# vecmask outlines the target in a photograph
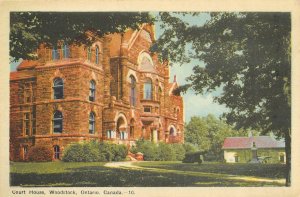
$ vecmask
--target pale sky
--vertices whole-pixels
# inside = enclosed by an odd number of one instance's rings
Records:
[[[208,114],[212,114],[218,117],[224,112],[229,111],[226,107],[217,103],[213,101],[213,96],[221,94],[221,90],[213,92],[208,94],[200,95],[196,95],[193,90],[189,90],[184,94],[182,94],[184,100],[185,114],[185,121],[188,122],[192,116],[207,116]],[[174,64],[170,69],[170,80],[173,81],[173,76],[176,75],[176,78],[179,85],[182,85],[187,83],[185,79],[193,73],[192,69],[194,65],[203,65],[204,67],[204,62],[193,60],[189,63],[181,66],[178,64]],[[191,16],[187,15],[180,18],[187,22],[191,25],[203,25],[206,21],[210,19],[209,13],[202,13],[197,16]],[[160,28],[159,23],[155,23],[156,31],[156,38],[159,38],[163,30]]]
[[[196,95],[193,90],[188,90],[187,93],[183,94],[185,113],[185,121],[188,122],[192,116],[205,116],[209,114],[213,114],[217,117],[221,115],[223,112],[228,111],[226,107],[218,104],[218,103],[213,102],[213,96],[221,93],[221,91],[218,91],[203,95]],[[179,85],[182,85],[187,83],[185,79],[192,74],[192,69],[195,64],[204,65],[204,63],[195,60],[181,66],[177,65],[179,64],[174,64],[170,69],[170,80],[173,81],[173,76],[176,75],[176,78]],[[193,25],[202,25],[209,19],[209,15],[205,13],[195,17],[189,16],[182,17],[183,20]],[[160,28],[158,23],[155,24],[156,30],[156,39],[161,35],[162,31]],[[18,62],[11,64],[11,71],[16,70],[16,66],[20,63]]]

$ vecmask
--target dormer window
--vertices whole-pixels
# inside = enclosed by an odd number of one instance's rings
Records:
[[[96,46],[95,55],[95,63],[98,64],[99,64],[99,48],[100,47]]]
[[[56,60],[60,59],[60,55],[58,50],[57,47],[53,47],[52,50],[52,60]]]
[[[87,58],[90,62],[91,61],[92,53],[91,47],[88,47],[87,50]]]
[[[69,48],[67,44],[64,44],[63,47],[62,51],[63,53],[63,57],[65,58],[69,58],[70,54]]]

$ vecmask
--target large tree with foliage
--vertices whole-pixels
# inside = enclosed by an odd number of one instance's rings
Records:
[[[62,40],[69,43],[85,44],[89,44],[93,42],[93,37],[88,37],[85,33],[88,31],[95,35],[100,37],[106,34],[113,33],[120,33],[129,28],[135,29],[144,23],[152,23],[153,19],[148,13],[132,12],[128,13],[124,12],[11,12],[10,17],[10,55],[14,60],[23,59],[34,59],[35,57],[34,52],[41,43],[54,46],[58,41]]]
[[[194,65],[193,73],[188,79],[189,83],[180,90],[190,87],[200,94],[222,88],[224,93],[215,97],[216,101],[227,106],[231,110],[224,115],[229,123],[233,123],[238,128],[246,128],[259,129],[265,132],[272,131],[279,137],[284,137],[286,142],[287,168],[286,185],[290,186],[291,142],[291,42],[291,18],[289,13],[250,13],[210,13],[210,19],[202,26],[190,25],[182,20],[182,17],[178,17],[181,13],[160,13],[160,19],[165,30],[158,43],[154,48],[160,50],[169,49],[166,54],[171,61],[184,63],[184,62],[193,58],[203,61],[205,66]],[[196,16],[200,13],[185,13],[182,15],[189,14]],[[191,53],[184,53],[187,48],[191,49]]]
[[[222,146],[225,138],[235,136],[243,136],[247,134],[241,130],[238,131],[233,129],[230,125],[226,124],[223,120],[217,119],[214,115],[210,114],[208,116],[204,117],[193,116],[189,122],[185,126],[185,142],[188,142],[198,147],[199,150],[206,151],[210,158],[214,160],[223,160],[222,150]]]

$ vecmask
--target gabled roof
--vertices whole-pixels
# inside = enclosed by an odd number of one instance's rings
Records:
[[[258,148],[284,148],[285,146],[284,141],[278,141],[272,137],[268,136],[253,136],[251,137],[231,137],[225,138],[224,143],[222,149],[249,149],[253,147],[253,142],[255,143],[255,147]]]
[[[11,72],[10,75],[10,80],[16,80],[25,79],[34,78],[35,76],[34,71],[30,70],[21,70],[23,71],[19,71]]]
[[[18,65],[17,70],[32,69],[36,67],[38,65],[38,61],[28,60],[24,60]]]

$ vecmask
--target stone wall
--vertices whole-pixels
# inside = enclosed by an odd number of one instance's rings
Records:
[[[92,53],[95,53],[95,45],[101,46],[101,56],[99,64],[95,64],[95,56],[87,60],[87,47],[70,46],[71,57],[51,61],[51,49],[39,48],[39,65],[30,71],[31,75],[24,75],[23,71],[19,71],[11,75],[10,91],[10,160],[19,161],[26,159],[23,147],[29,148],[36,145],[49,145],[49,147],[60,146],[60,159],[67,144],[93,139],[110,141],[131,146],[137,140],[141,138],[155,142],[180,143],[184,142],[183,115],[183,102],[182,97],[170,94],[169,68],[167,63],[161,64],[158,59],[156,54],[148,54],[154,64],[155,71],[147,72],[140,70],[138,63],[139,55],[144,52],[148,53],[151,42],[151,36],[147,34],[149,30],[138,33],[131,31],[127,32],[121,43],[112,39],[121,39],[120,35],[107,36],[97,41],[92,46]],[[63,128],[62,133],[53,133],[53,113],[58,110],[63,114]],[[64,82],[63,89],[64,95],[62,99],[54,99],[53,81],[60,77]],[[136,78],[136,106],[130,105],[130,74]],[[147,100],[143,99],[144,83],[146,78],[152,78],[152,99]],[[92,111],[95,115],[95,134],[89,134],[89,115]],[[27,111],[30,115],[30,132],[27,136],[24,131],[24,115]],[[89,101],[90,81],[96,82],[95,101]],[[119,132],[113,139],[108,136],[108,131],[127,132],[126,138],[122,140]],[[171,125],[177,131],[176,136],[169,137]],[[30,84],[31,98],[27,103],[27,94],[28,88],[25,84]],[[159,86],[162,90],[161,98],[156,95]],[[151,112],[144,112],[145,105],[152,108]],[[128,45],[130,39],[132,43]]]

